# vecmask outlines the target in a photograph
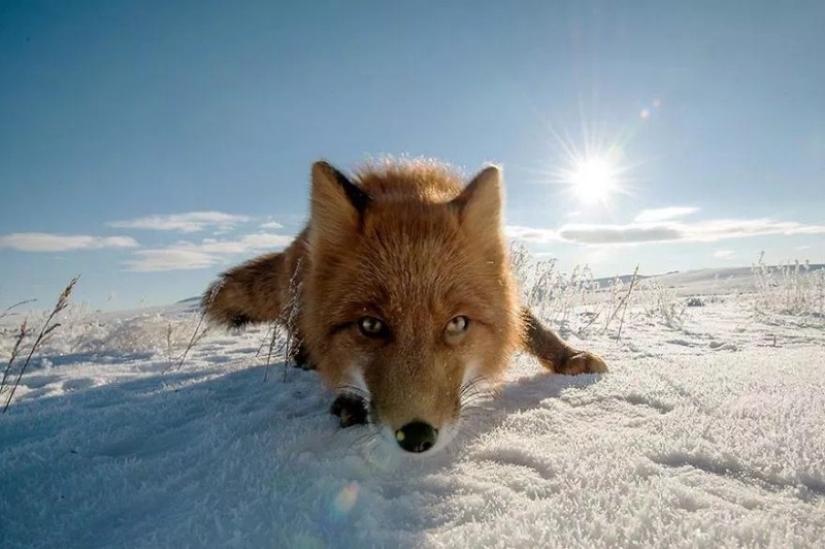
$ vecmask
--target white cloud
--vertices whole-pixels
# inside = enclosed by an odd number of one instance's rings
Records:
[[[105,237],[82,235],[63,235],[44,233],[15,233],[0,237],[0,248],[10,248],[21,251],[34,252],[55,252],[110,248],[132,248],[140,246],[133,238],[120,236]]]
[[[641,224],[615,225],[602,225],[568,224],[558,229],[558,234],[561,240],[571,242],[586,244],[621,244],[679,240],[683,240],[683,235],[678,228],[669,225]]]
[[[507,226],[506,231],[511,238],[530,242],[545,243],[557,241],[591,245],[618,244],[633,244],[682,241],[687,242],[713,242],[730,239],[770,235],[825,234],[825,225],[805,225],[795,222],[782,222],[769,219],[756,219],[754,220],[710,220],[687,223],[678,222],[640,223],[636,222],[620,225],[576,224],[566,224],[556,230],[552,230],[517,226]]]
[[[655,209],[649,209],[641,211],[634,220],[635,223],[650,223],[664,221],[687,216],[694,213],[698,212],[700,208],[692,207],[666,207]]]
[[[204,239],[199,243],[181,241],[164,248],[142,250],[135,253],[133,259],[123,262],[128,270],[142,272],[205,268],[225,262],[228,256],[247,254],[264,251],[275,251],[289,245],[295,237],[266,233],[252,233],[235,240]]]
[[[259,227],[259,228],[264,229],[279,229],[283,228],[283,225],[275,221],[271,221],[263,223]]]
[[[719,259],[728,259],[732,258],[735,254],[735,252],[730,250],[718,250],[713,253],[713,257]]]
[[[263,250],[285,247],[292,241],[294,237],[267,233],[255,233],[242,236],[239,240],[227,240],[205,239],[199,244],[181,243],[179,245],[195,248],[206,253],[225,254],[239,254]]]
[[[804,225],[797,222],[781,222],[769,219],[756,219],[754,220],[711,220],[683,226],[687,240],[701,241],[708,242],[732,238],[739,238],[764,235],[787,235],[810,234],[825,234],[825,226],[817,225]]]
[[[540,243],[556,241],[560,240],[557,232],[549,229],[535,228],[513,225],[509,225],[505,227],[505,233],[510,239]]]
[[[221,262],[221,257],[193,250],[169,248],[165,249],[142,250],[135,253],[135,259],[128,260],[123,263],[129,271],[142,272],[149,272],[173,270],[196,269],[205,268]]]
[[[246,246],[248,250],[257,250],[273,248],[286,247],[294,240],[294,236],[272,234],[268,233],[255,233],[246,235],[241,238],[241,242]]]
[[[212,211],[162,215],[155,215],[128,220],[111,222],[106,225],[117,228],[169,231],[177,231],[186,233],[202,231],[209,227],[215,227],[221,230],[227,230],[238,224],[250,221],[249,216],[235,215]]]

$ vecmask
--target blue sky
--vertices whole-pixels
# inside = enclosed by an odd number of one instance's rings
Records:
[[[321,157],[346,170],[367,158],[388,154],[437,157],[472,172],[488,161],[504,165],[508,232],[542,255],[557,257],[563,270],[587,262],[598,276],[628,273],[638,264],[644,273],[751,264],[763,249],[770,262],[795,258],[825,261],[825,38],[825,5],[821,2],[457,2],[208,2],[111,2],[3,1],[0,15],[0,308],[27,297],[50,303],[72,275],[83,274],[75,298],[106,309],[165,303],[199,294],[217,273],[244,259],[283,246],[307,218],[309,166]],[[583,201],[569,182],[581,167],[565,151],[607,163],[613,183],[593,201]]]

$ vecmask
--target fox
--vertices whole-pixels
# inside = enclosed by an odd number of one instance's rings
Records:
[[[503,227],[503,172],[500,166],[487,165],[467,182],[458,169],[437,160],[391,159],[359,165],[349,177],[322,159],[311,166],[309,221],[284,251],[261,255],[223,273],[203,294],[201,305],[208,322],[236,329],[250,324],[276,322],[286,328],[295,364],[315,370],[336,397],[330,409],[338,418],[341,427],[371,423],[403,455],[437,451],[454,437],[469,396],[480,383],[498,386],[514,352],[526,351],[551,373],[569,375],[608,372],[607,363],[597,354],[572,348],[521,304]]]

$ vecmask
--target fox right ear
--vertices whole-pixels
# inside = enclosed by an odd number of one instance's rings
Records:
[[[312,165],[311,184],[310,222],[315,231],[328,235],[338,235],[355,230],[359,227],[364,213],[370,202],[370,197],[359,187],[351,181],[342,173],[325,161],[318,161]]]
[[[502,173],[499,167],[492,165],[487,167],[477,174],[453,202],[462,216],[462,221],[483,234],[488,230],[499,231],[501,220],[501,213],[503,201],[502,190]]]

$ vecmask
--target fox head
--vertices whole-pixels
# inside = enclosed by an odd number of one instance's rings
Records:
[[[301,330],[310,355],[328,384],[339,391],[353,390],[366,397],[370,422],[404,451],[421,452],[445,446],[458,422],[469,390],[480,380],[494,381],[519,342],[518,305],[502,232],[502,178],[500,169],[490,165],[465,184],[444,166],[418,162],[396,163],[364,169],[352,180],[325,162],[317,162],[312,169],[311,208]]]

